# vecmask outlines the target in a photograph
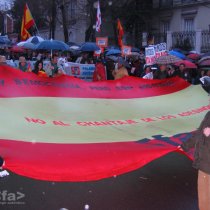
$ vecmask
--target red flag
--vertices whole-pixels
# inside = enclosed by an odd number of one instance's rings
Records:
[[[122,39],[124,34],[124,31],[120,21],[120,19],[117,20],[117,24],[118,38],[118,44],[121,48],[123,44],[123,43]]]
[[[25,4],[23,17],[22,18],[21,33],[21,40],[27,40],[31,35],[28,30],[33,26],[35,25],[35,22],[32,16],[27,4]]]
[[[96,24],[96,31],[99,32],[100,32],[101,20],[101,14],[100,7],[100,3],[98,0],[97,11]]]

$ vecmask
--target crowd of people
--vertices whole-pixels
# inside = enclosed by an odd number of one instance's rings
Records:
[[[114,80],[119,79],[125,76],[132,76],[147,79],[162,79],[169,78],[177,76],[182,78],[190,83],[195,84],[200,84],[200,78],[204,76],[210,76],[210,68],[205,70],[197,68],[190,69],[186,66],[184,62],[179,64],[178,66],[173,64],[160,64],[148,65],[146,64],[144,52],[142,51],[137,55],[124,57],[117,55],[106,56],[105,52],[98,57],[94,57],[94,52],[82,52],[76,56],[69,53],[56,53],[52,55],[48,52],[41,53],[34,51],[30,53],[24,54],[3,51],[1,60],[10,61],[10,65],[14,60],[18,60],[18,67],[21,71],[26,72],[31,72],[36,74],[42,77],[55,77],[66,74],[64,66],[65,62],[73,62],[83,64],[95,64],[95,70],[93,74],[93,81]],[[29,61],[34,61],[35,63],[33,67],[31,66]],[[48,64],[44,66],[43,62],[48,60]],[[196,64],[196,60],[192,61]]]

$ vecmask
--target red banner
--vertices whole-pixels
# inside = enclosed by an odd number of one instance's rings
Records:
[[[153,160],[173,151],[177,151],[177,145],[188,138],[209,109],[208,100],[201,88],[191,86],[182,79],[176,78],[165,80],[146,80],[130,77],[115,81],[95,82],[87,82],[68,76],[64,76],[57,78],[40,78],[32,73],[24,73],[6,66],[0,66],[0,113],[1,117],[0,124],[1,128],[0,135],[0,154],[5,160],[4,168],[20,175],[42,180],[55,181],[85,181],[102,179],[125,173],[143,166]],[[191,97],[196,94],[197,100]]]

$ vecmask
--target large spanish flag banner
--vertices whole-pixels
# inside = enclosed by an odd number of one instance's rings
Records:
[[[175,78],[164,80],[146,80],[130,77],[126,77],[121,80],[100,82],[87,82],[68,76],[63,76],[56,78],[41,78],[32,73],[25,73],[7,66],[0,66],[0,154],[5,160],[4,168],[18,174],[36,179],[54,181],[83,181],[96,180],[122,174],[139,168],[151,161],[173,151],[177,151],[177,145],[186,140],[199,125],[205,114],[210,108],[207,93],[199,86],[193,86],[181,79]]]

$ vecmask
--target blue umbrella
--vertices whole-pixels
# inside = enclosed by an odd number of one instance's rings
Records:
[[[87,52],[93,52],[101,49],[95,44],[97,43],[91,42],[86,42],[82,44],[80,48],[80,51]]]
[[[37,44],[45,40],[41,37],[39,36],[33,36],[29,38],[26,42],[31,42],[29,43]]]
[[[54,40],[45,40],[41,42],[36,46],[36,50],[58,50],[67,51],[69,50],[69,46],[63,42],[62,41]]]
[[[29,42],[24,41],[20,42],[16,45],[22,47],[26,49],[36,50],[34,49],[36,49],[36,45],[34,45],[34,44],[30,42]]]
[[[112,50],[108,50],[106,54],[106,56],[113,55],[117,55],[121,54],[121,51],[117,49],[110,49]]]
[[[7,46],[11,45],[11,41],[5,36],[0,36],[0,45],[9,45]]]
[[[27,44],[27,42],[23,44],[22,47],[26,49],[28,49],[35,50],[37,46],[37,45],[34,44],[29,42]]]
[[[173,55],[181,59],[185,59],[187,57],[185,55],[180,52],[172,50],[173,51],[169,51],[169,54],[172,55]]]

